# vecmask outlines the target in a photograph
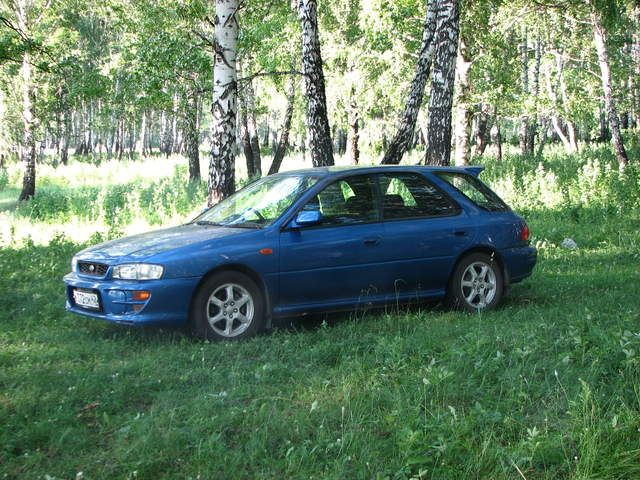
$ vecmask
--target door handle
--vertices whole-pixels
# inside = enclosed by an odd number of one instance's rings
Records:
[[[364,245],[371,246],[373,246],[379,244],[381,239],[380,237],[368,237],[363,240]]]
[[[461,230],[457,231],[454,231],[454,235],[459,237],[463,237],[468,235],[468,232],[466,231]]]

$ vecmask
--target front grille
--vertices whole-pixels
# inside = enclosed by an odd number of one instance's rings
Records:
[[[100,277],[105,276],[108,269],[108,265],[101,264],[99,263],[78,261],[78,272],[83,275],[100,276]]]

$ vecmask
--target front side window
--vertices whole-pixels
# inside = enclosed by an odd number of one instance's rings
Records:
[[[486,210],[493,211],[508,211],[509,207],[493,192],[480,181],[476,178],[470,175],[466,174],[451,172],[438,172],[437,176],[451,185],[459,191],[470,200],[478,206]]]
[[[305,175],[284,175],[282,176],[267,176],[247,186],[233,195],[222,201],[195,219],[193,223],[236,227],[259,228],[271,224],[285,212],[303,193],[316,183],[317,177]]]
[[[446,195],[435,187],[421,175],[409,173],[400,173],[396,174],[386,174],[380,176],[380,184],[382,195],[383,218],[388,219],[396,219],[456,215],[459,211],[459,207],[452,202]]]
[[[375,178],[367,175],[362,175],[339,180],[329,185],[303,207],[303,210],[319,210],[322,216],[321,225],[347,225],[370,222],[379,220],[379,213],[375,199]]]

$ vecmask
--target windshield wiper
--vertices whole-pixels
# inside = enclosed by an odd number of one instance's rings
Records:
[[[226,226],[219,223],[203,220],[198,221],[194,222],[196,225],[203,226]]]
[[[226,225],[232,228],[243,228],[260,229],[264,226],[257,222],[247,221],[244,222],[235,224],[232,224]]]

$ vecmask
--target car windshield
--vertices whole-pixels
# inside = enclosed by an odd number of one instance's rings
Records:
[[[285,175],[283,176],[268,176],[250,184],[197,217],[193,222],[200,225],[215,225],[233,227],[260,228],[271,224],[278,218],[308,189],[317,181],[317,177],[305,175]]]

